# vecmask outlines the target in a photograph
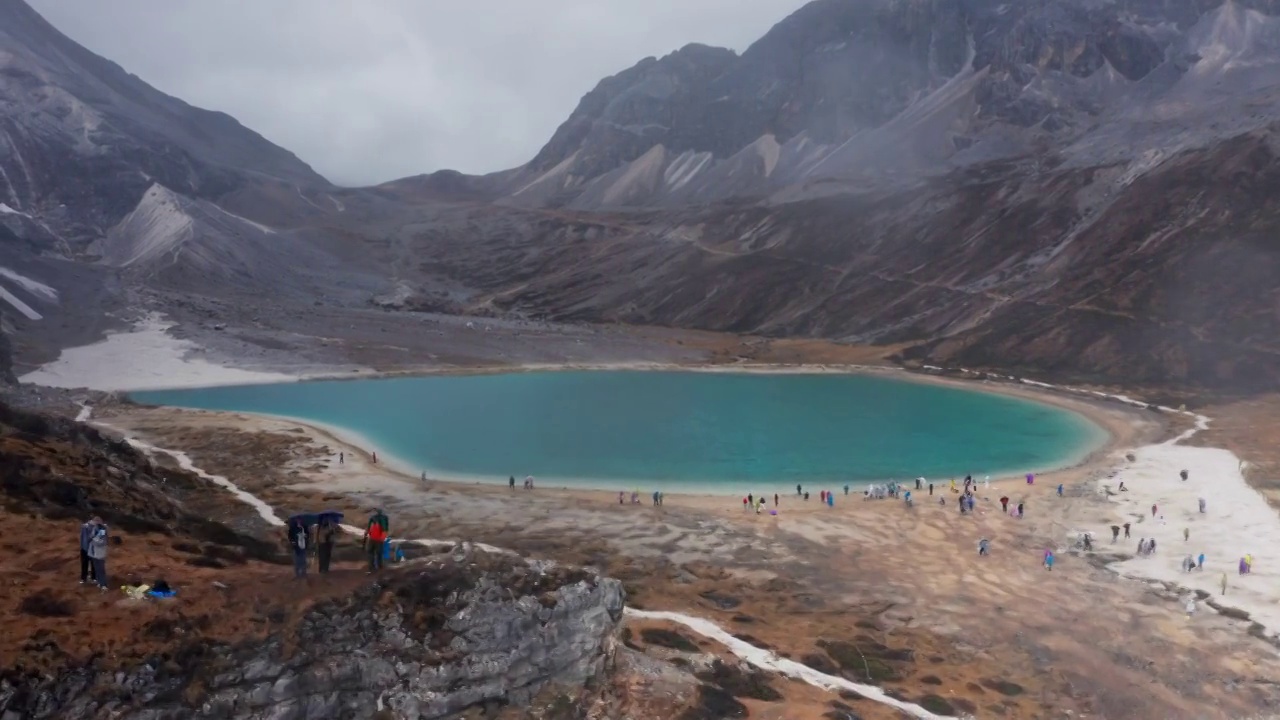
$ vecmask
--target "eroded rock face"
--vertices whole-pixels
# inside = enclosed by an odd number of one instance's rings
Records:
[[[145,720],[200,717],[288,720],[332,718],[372,718],[383,708],[399,718],[445,718],[482,703],[525,705],[547,686],[578,686],[601,675],[613,659],[615,630],[622,614],[624,594],[620,583],[583,570],[527,563],[520,559],[468,553],[386,573],[381,586],[366,586],[347,598],[321,602],[265,641],[233,647],[189,647],[130,672],[102,673],[90,668],[56,678],[0,679],[0,718],[105,717]]]
[[[0,327],[0,384],[11,384],[16,383],[16,379],[12,371],[12,347],[7,333]]]

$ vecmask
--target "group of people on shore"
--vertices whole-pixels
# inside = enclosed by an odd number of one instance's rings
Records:
[[[286,538],[293,555],[295,578],[306,578],[309,562],[314,549],[319,573],[326,574],[330,571],[334,551],[343,532],[343,528],[336,519],[323,515],[315,525],[309,525],[303,516],[294,516],[286,525]],[[369,574],[381,569],[388,551],[389,531],[389,519],[382,509],[376,509],[368,518],[362,540],[364,550],[367,554]],[[403,559],[402,551],[396,547],[397,559]]]
[[[663,505],[664,493],[658,489],[652,492],[651,498],[653,507],[659,507]],[[640,497],[640,491],[637,489],[630,494],[630,504],[635,505],[641,504]],[[619,491],[618,496],[618,501],[620,505],[626,505],[626,495],[625,491]]]

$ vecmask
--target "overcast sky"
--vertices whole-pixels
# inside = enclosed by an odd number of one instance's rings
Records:
[[[604,77],[627,68],[647,55],[663,55],[693,41],[742,50],[805,0],[350,0],[27,0],[65,34],[164,91],[201,107],[227,112],[276,143],[290,149],[331,180],[343,184],[368,184],[444,168],[480,173],[517,166],[531,159],[588,90]]]

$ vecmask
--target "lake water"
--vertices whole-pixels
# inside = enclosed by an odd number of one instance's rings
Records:
[[[584,371],[330,381],[133,393],[132,398],[143,403],[285,416],[342,428],[360,436],[409,469],[424,469],[442,476],[505,482],[508,476],[534,475],[541,483],[630,488],[639,484],[672,490],[733,491],[766,485],[771,492],[800,483],[832,486],[920,476],[943,478],[1049,470],[1079,461],[1105,441],[1106,432],[1083,416],[1012,397],[866,375]]]

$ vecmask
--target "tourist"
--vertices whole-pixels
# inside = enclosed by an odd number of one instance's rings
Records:
[[[389,519],[381,509],[376,509],[367,522],[364,538],[369,556],[369,564],[368,573],[372,574],[375,570],[380,570],[382,566],[384,547],[389,535]]]
[[[1046,549],[1044,553],[1044,558],[1043,563],[1047,571],[1051,571],[1053,567],[1055,556],[1052,550]]]
[[[830,490],[827,494],[827,504],[829,508],[834,507],[834,494]]]
[[[640,504],[639,498],[639,494],[638,489],[632,491],[631,498],[631,504],[635,505]]]
[[[755,502],[755,511],[757,515],[761,515],[761,510],[763,506],[763,501]]]
[[[802,486],[799,484],[797,484],[796,489],[797,492],[797,496],[801,496],[802,492]]]
[[[826,501],[827,491],[823,490],[821,491],[820,492],[820,503],[826,504],[825,503]]]
[[[1130,522],[1123,523],[1124,539],[1131,539],[1130,530]]]
[[[1156,540],[1157,539],[1153,538],[1149,540],[1148,547],[1148,552],[1153,555],[1156,551]]]
[[[918,490],[922,489],[922,486],[924,478],[919,476],[915,481],[915,489]]]
[[[850,487],[847,483],[843,488],[845,497],[849,495]]]
[[[427,480],[427,474],[425,470],[424,469],[421,473],[421,481],[425,483]]]
[[[333,550],[336,544],[340,530],[337,524],[329,517],[324,517],[317,530],[317,543],[318,571],[322,574],[327,574],[330,568]]]
[[[931,497],[934,493],[934,484],[929,482],[928,487],[928,492]]]
[[[1183,560],[1181,564],[1181,569],[1183,573],[1188,573],[1195,567],[1193,559],[1190,555],[1186,555]]]
[[[987,556],[989,553],[989,540],[985,538],[981,538],[978,544],[979,556]]]
[[[623,491],[619,491],[618,496],[618,501],[620,505],[625,504],[625,494]]]
[[[660,497],[661,493],[659,491],[655,490],[652,495],[653,506],[656,507],[660,504]]]
[[[377,454],[375,450],[373,453],[372,451],[372,464],[377,464]]]
[[[1144,555],[1146,552],[1146,541],[1145,537],[1139,540],[1137,552],[1140,555]]]
[[[1020,502],[1017,506],[1017,517],[1021,520],[1024,516],[1024,504]]]
[[[339,458],[339,462],[340,464],[344,464],[345,457],[345,453],[340,451]]]
[[[907,506],[910,507],[912,506],[912,495],[911,491],[907,491],[904,496],[904,501]]]
[[[1118,488],[1119,492],[1127,492],[1128,490],[1126,486],[1125,485],[1124,481],[1121,481]]]
[[[93,575],[100,590],[105,591],[109,588],[106,570],[106,562],[108,551],[108,543],[109,537],[107,524],[99,517],[95,516],[91,521],[93,527],[89,540],[87,551],[92,564]]]
[[[955,493],[958,492],[955,479],[954,478],[950,480],[950,488],[951,492]]]
[[[80,584],[84,584],[91,579],[96,581],[92,559],[89,554],[90,543],[96,526],[92,518],[84,522],[80,528],[79,538],[80,542]]]
[[[1157,513],[1158,506],[1154,503],[1151,508],[1151,513],[1153,518],[1155,518]]]
[[[1184,528],[1184,541],[1189,541],[1189,528]]]
[[[1060,497],[1064,496],[1063,495],[1063,491],[1064,487],[1062,483],[1060,483],[1057,487],[1057,495]]]
[[[747,512],[749,505],[749,501],[747,497],[743,497],[742,502],[743,510]]]
[[[774,498],[774,502],[775,508],[779,507],[779,495],[775,493]]]
[[[658,495],[658,505],[663,507],[665,497],[665,493],[659,490]]]
[[[1252,566],[1252,554],[1246,554],[1245,558],[1245,562],[1246,574],[1251,574]]]
[[[295,578],[305,578],[307,570],[308,530],[300,517],[291,518],[287,531],[287,538],[293,554]]]
[[[513,475],[509,477],[509,490],[514,490],[515,488],[515,479]]]
[[[1006,496],[1002,496],[999,500],[1002,506],[1002,513],[1008,513],[1008,504],[1011,500]]]
[[[1188,470],[1184,469],[1180,471],[1180,475],[1181,479],[1185,482],[1188,478]]]
[[[807,490],[803,495],[803,499],[807,502],[810,498],[810,494]]]
[[[1206,511],[1206,500],[1203,498],[1199,498],[1199,512],[1203,515]]]
[[[755,498],[754,494],[750,494],[747,496],[748,504],[753,505],[755,504]]]
[[[1226,592],[1228,582],[1227,575],[1224,571],[1221,577],[1221,593],[1224,597]]]
[[[1201,553],[1198,558],[1197,568],[1201,571],[1203,571],[1205,563],[1206,558],[1205,554]]]
[[[1121,529],[1120,526],[1112,525],[1110,528],[1112,532],[1113,536],[1113,545],[1118,541],[1119,535]]]
[[[1242,557],[1239,562],[1238,570],[1238,574],[1243,575],[1247,572],[1246,559]]]

